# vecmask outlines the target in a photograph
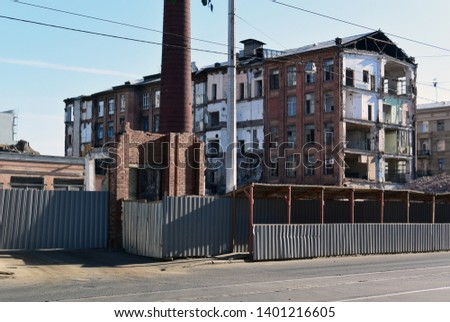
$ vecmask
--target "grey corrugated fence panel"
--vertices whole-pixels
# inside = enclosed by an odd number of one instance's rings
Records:
[[[343,224],[309,225],[270,225],[259,224],[254,226],[253,260],[262,260],[294,259],[331,256],[366,254],[377,254],[398,253],[443,251],[450,250],[450,224]]]
[[[230,199],[210,197],[184,196],[180,197],[163,197],[164,217],[162,234],[163,240],[163,257],[198,257],[209,256],[231,252],[232,221],[231,212],[231,204]]]
[[[102,248],[107,247],[108,229],[108,192],[60,191],[50,191],[15,189],[1,190],[0,207],[0,249],[13,249],[22,250],[62,248],[69,249]]]
[[[163,205],[161,201],[149,203],[133,202],[127,202],[123,202],[123,247],[127,252],[143,256],[161,258],[162,256],[162,229]]]

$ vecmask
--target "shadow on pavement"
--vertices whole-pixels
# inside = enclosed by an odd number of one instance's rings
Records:
[[[86,268],[107,267],[142,266],[161,266],[166,267],[184,265],[191,265],[195,263],[239,260],[245,259],[246,254],[233,254],[223,255],[211,258],[191,258],[171,260],[165,260],[146,257],[130,254],[122,250],[95,249],[83,250],[62,250],[58,249],[56,250],[11,251],[0,251],[0,263],[3,259],[12,258],[23,261],[24,265],[31,266],[62,265],[79,265]]]

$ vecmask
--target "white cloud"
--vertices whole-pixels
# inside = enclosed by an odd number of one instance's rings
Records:
[[[39,61],[28,60],[24,60],[5,58],[0,57],[0,63],[19,65],[26,66],[41,68],[51,69],[76,72],[93,74],[100,75],[108,75],[126,77],[132,79],[137,79],[141,77],[141,76],[133,74],[110,70],[98,69],[86,67],[70,66]]]

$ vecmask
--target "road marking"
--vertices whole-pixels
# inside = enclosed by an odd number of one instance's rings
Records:
[[[338,302],[347,302],[372,299],[380,298],[397,296],[404,295],[421,293],[438,291],[445,290],[450,290],[450,286],[447,287],[444,287],[428,289],[417,290],[413,291],[403,292],[391,293],[369,296],[355,298],[342,300],[338,300]]]
[[[80,300],[113,298],[122,297],[137,296],[150,295],[163,294],[205,290],[224,289],[240,287],[263,286],[265,285],[276,284],[298,282],[326,279],[346,278],[367,276],[391,273],[426,271],[442,269],[450,269],[450,266],[442,266],[438,267],[426,267],[407,269],[381,271],[366,273],[362,273],[342,275],[332,275],[304,278],[272,281],[262,281],[258,282],[224,285],[207,286],[167,290],[162,290],[151,292],[143,292],[122,294],[106,295],[78,298]],[[341,300],[342,302],[349,301],[354,301],[358,298],[352,299]],[[72,301],[78,299],[66,299],[63,301]],[[375,295],[374,297],[382,297],[385,295]],[[392,296],[396,295],[397,293],[392,293]],[[269,293],[272,292],[268,290],[265,292]],[[410,278],[404,276],[400,278]],[[256,293],[261,291],[252,291]],[[412,291],[416,293],[420,291]],[[401,295],[404,293],[399,293],[397,294]],[[306,288],[312,288],[310,286]],[[364,300],[364,297],[360,298]]]

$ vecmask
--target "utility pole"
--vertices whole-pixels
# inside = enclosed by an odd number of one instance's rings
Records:
[[[235,93],[236,85],[236,66],[235,39],[236,35],[235,30],[235,22],[236,0],[229,0],[228,27],[228,65],[229,87],[227,101],[227,105],[228,109],[227,114],[227,124],[228,144],[226,152],[226,192],[230,192],[237,188],[237,157],[236,134],[236,97]]]

